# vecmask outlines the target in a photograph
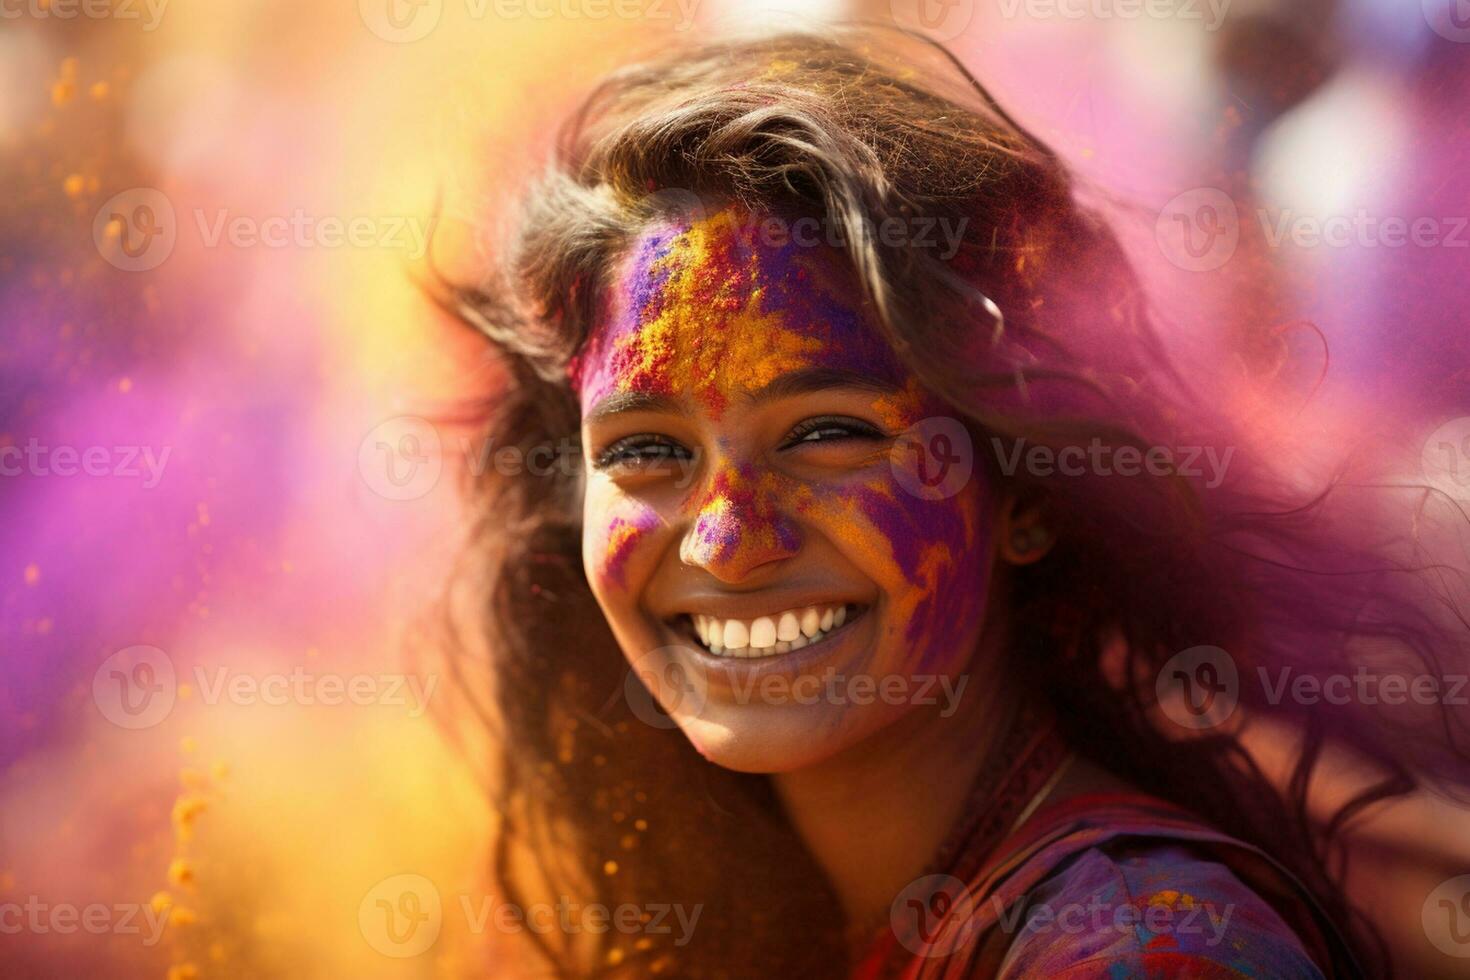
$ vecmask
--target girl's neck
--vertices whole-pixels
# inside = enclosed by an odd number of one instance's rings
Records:
[[[951,706],[941,694],[938,705],[919,705],[888,727],[817,765],[771,777],[790,821],[836,889],[850,927],[861,936],[885,922],[890,902],[906,885],[923,874],[960,815],[979,770],[995,746],[1004,739],[1020,710],[1020,694],[992,677],[972,677]],[[974,662],[987,662],[983,652]]]

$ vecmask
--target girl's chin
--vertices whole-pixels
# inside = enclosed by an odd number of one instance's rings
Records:
[[[701,756],[713,764],[729,770],[755,774],[778,774],[795,772],[821,764],[882,731],[905,713],[905,707],[879,704],[864,705],[778,705],[712,707],[698,716],[674,716],[681,730]]]

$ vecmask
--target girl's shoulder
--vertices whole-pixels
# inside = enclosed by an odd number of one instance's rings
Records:
[[[996,975],[1011,980],[1023,978],[1218,977],[1320,978],[1324,976],[1298,935],[1273,906],[1221,861],[1185,843],[1167,839],[1123,836],[1096,844],[1070,855],[1060,867],[1049,867],[1024,896],[997,909],[993,943],[1004,949]]]
[[[1225,834],[1180,807],[1142,793],[1126,790],[1080,794],[1043,808],[1020,827],[977,868],[967,875],[978,957],[991,961],[983,973],[957,974],[1008,978],[1225,977],[1313,978],[1351,976],[1358,973],[1347,946],[1309,891],[1284,867],[1261,850]]]
[[[1181,808],[1142,793],[1127,791],[1085,792],[1040,808],[985,856],[963,856],[948,875],[933,876],[936,891],[895,908],[885,947],[858,969],[856,977],[952,980],[999,977],[1008,980],[1119,978],[1337,978],[1362,976],[1345,941],[1307,889],[1288,870],[1259,849],[1220,832]]]

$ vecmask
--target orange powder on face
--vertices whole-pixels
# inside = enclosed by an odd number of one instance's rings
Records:
[[[752,244],[756,218],[732,208],[686,225],[655,227],[636,241],[608,298],[607,310],[572,369],[584,413],[608,395],[635,392],[668,396],[718,421],[733,398],[758,389],[783,374],[809,367],[846,370],[895,383],[900,390],[873,400],[882,425],[897,433],[942,410],[866,320],[831,253],[796,245]],[[982,556],[989,542],[980,539],[975,499],[924,500],[902,489],[887,466],[871,468],[859,479],[822,487],[820,492],[789,476],[731,461],[712,473],[682,505],[692,529],[681,545],[681,557],[692,563],[747,567],[800,549],[799,527],[805,522],[869,556],[868,567],[892,569],[884,585],[910,640],[922,649],[945,650],[981,612],[986,584]],[[619,570],[640,536],[637,526],[625,522],[608,528],[607,567]]]
[[[800,539],[794,524],[784,517],[783,507],[795,503],[789,482],[770,471],[759,472],[748,464],[743,466],[726,465],[713,475],[708,491],[690,501],[697,508],[692,530],[681,545],[681,560],[702,565],[717,561],[728,566],[747,568],[774,557],[793,554],[800,546]]]
[[[809,365],[841,366],[891,379],[902,374],[889,347],[868,327],[851,289],[843,290],[829,253],[791,243],[779,247],[753,243],[760,219],[732,207],[683,227],[659,226],[635,243],[612,295],[608,318],[598,326],[572,368],[584,411],[611,392],[645,392],[690,398],[717,421],[735,391],[757,389],[780,375]]]

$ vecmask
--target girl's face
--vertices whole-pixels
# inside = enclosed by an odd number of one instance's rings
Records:
[[[752,772],[788,771],[822,761],[923,705],[943,705],[979,639],[992,563],[990,494],[977,476],[947,496],[922,495],[913,444],[894,449],[900,435],[925,418],[947,414],[873,330],[840,253],[827,246],[772,245],[746,230],[760,228],[759,218],[731,208],[698,220],[654,225],[640,236],[623,259],[597,325],[575,367],[588,476],[584,504],[583,561],[592,588],[630,664],[699,751],[716,764]]]

